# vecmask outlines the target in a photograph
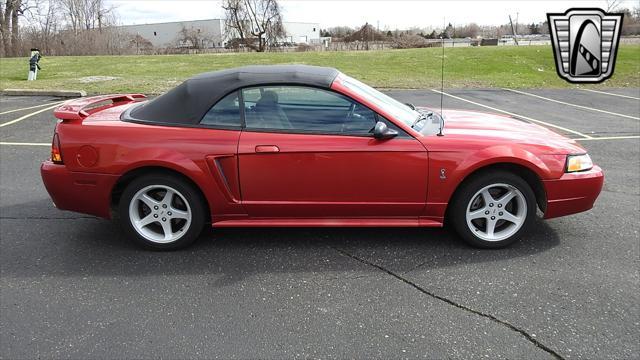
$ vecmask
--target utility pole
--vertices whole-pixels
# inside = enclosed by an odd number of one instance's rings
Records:
[[[509,19],[512,31],[512,33],[514,37],[514,41],[516,45],[520,45],[518,43],[516,31],[514,28],[514,25],[512,20],[511,15],[509,15]]]

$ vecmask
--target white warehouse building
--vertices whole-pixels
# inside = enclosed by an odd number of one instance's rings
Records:
[[[168,47],[181,47],[186,45],[181,42],[181,37],[180,32],[184,29],[198,33],[198,37],[202,43],[200,47],[205,48],[224,47],[228,39],[225,34],[225,19],[207,19],[203,20],[185,21],[119,26],[118,29],[132,35],[138,35],[147,40],[155,47],[161,48]],[[283,22],[286,35],[281,41],[290,43],[305,44],[315,43],[319,41],[320,37],[319,23],[289,22]]]

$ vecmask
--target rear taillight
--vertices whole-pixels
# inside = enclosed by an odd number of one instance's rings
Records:
[[[63,159],[62,159],[60,143],[59,138],[57,133],[54,133],[53,140],[52,139],[51,157],[51,161],[56,164],[63,164]]]

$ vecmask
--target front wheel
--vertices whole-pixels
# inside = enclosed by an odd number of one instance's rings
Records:
[[[195,241],[203,229],[205,216],[205,208],[198,192],[193,186],[183,180],[173,176],[162,174],[150,174],[134,180],[124,189],[119,205],[119,213],[125,233],[137,243],[147,248],[158,250],[172,250],[184,247]]]
[[[454,198],[450,214],[452,222],[458,234],[471,245],[483,248],[498,248],[507,246],[516,241],[533,221],[536,213],[536,205],[535,196],[529,185],[521,178],[509,172],[498,171],[490,173],[485,173],[468,180]]]

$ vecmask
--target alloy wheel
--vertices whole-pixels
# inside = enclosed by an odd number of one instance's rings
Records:
[[[502,183],[498,183],[486,186],[475,193],[471,198],[466,208],[466,222],[473,234],[479,238],[486,241],[500,241],[508,238],[514,234],[524,225],[527,215],[527,206],[526,199],[522,193],[515,187],[511,185]]]
[[[174,242],[181,238],[188,230],[192,220],[192,211],[189,204],[181,193],[173,188],[165,185],[150,185],[138,191],[133,197],[129,205],[129,217],[134,229],[144,238],[154,243],[163,244]]]

